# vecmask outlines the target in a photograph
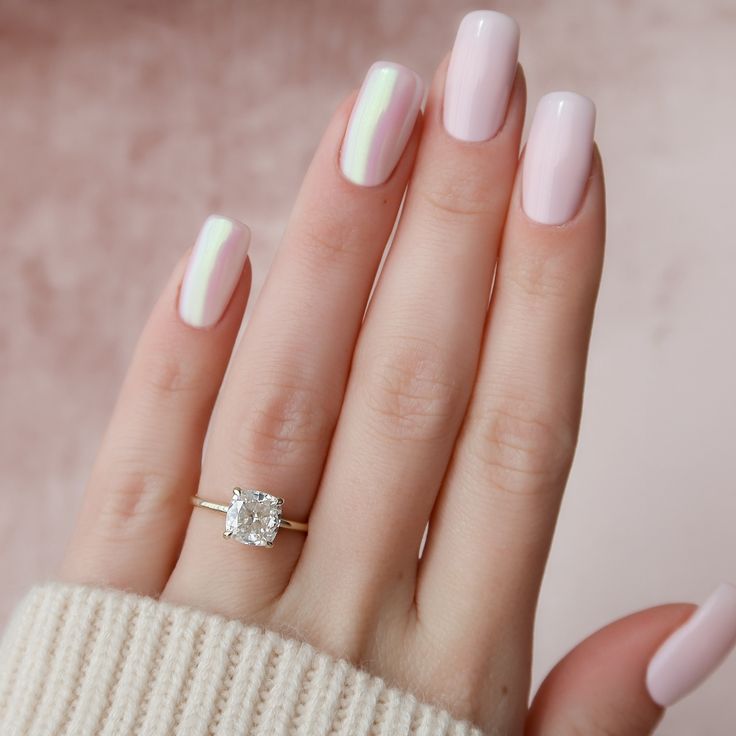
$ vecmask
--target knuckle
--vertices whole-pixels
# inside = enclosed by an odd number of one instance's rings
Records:
[[[528,249],[523,259],[504,275],[522,295],[531,300],[549,301],[551,299],[556,300],[568,297],[570,290],[570,278],[574,276],[573,270],[568,268],[561,268],[550,256],[549,249],[534,247]]]
[[[391,441],[402,440],[431,441],[445,437],[452,429],[461,399],[462,389],[448,355],[432,343],[416,341],[403,341],[399,346],[384,352],[381,356],[369,359],[363,386],[373,429],[381,436]]]
[[[445,708],[452,707],[463,719],[474,720],[479,711],[482,698],[479,692],[480,683],[483,682],[481,673],[475,668],[468,667],[460,668],[453,667],[453,663],[459,661],[457,657],[450,658],[448,657],[433,675],[430,681],[426,686],[439,694],[439,699]],[[453,671],[452,683],[448,683],[443,674],[449,671]]]
[[[433,214],[453,220],[471,218],[486,217],[495,213],[498,208],[497,196],[487,181],[477,176],[467,175],[463,176],[453,173],[433,178],[434,186],[425,184],[419,191],[420,198],[429,207]]]
[[[481,467],[483,476],[495,487],[516,495],[536,495],[563,481],[572,462],[577,439],[577,430],[556,413],[531,402],[522,400],[506,401],[479,411],[472,417],[470,450],[474,459]]]
[[[419,677],[415,674],[410,683],[410,689],[433,693],[433,699],[438,701],[443,707],[452,707],[453,711],[463,718],[475,720],[480,712],[482,703],[489,700],[490,690],[487,671],[487,657],[481,656],[478,644],[472,638],[447,636],[443,641],[438,641],[437,630],[421,628],[417,633],[417,637],[413,643],[413,653],[418,653],[425,664]],[[447,671],[453,671],[453,677],[449,681],[446,675]],[[463,661],[463,667],[459,668],[454,665],[459,661]]]
[[[245,411],[238,421],[238,427],[235,434],[234,451],[242,461],[251,464],[265,464],[271,466],[292,464],[295,455],[327,441],[332,430],[333,421],[328,402],[314,389],[301,385],[291,385],[282,382],[256,385],[243,402]]]
[[[299,230],[298,243],[298,249],[307,261],[315,263],[317,268],[322,269],[325,263],[333,263],[353,258],[366,250],[355,243],[355,235],[348,230],[340,223],[333,222],[328,219],[313,224],[303,223]]]
[[[169,476],[155,472],[116,472],[113,467],[108,473],[109,477],[114,479],[109,485],[99,490],[99,496],[102,500],[98,513],[98,526],[103,529],[106,538],[119,540],[139,538],[140,529],[148,524],[156,523],[166,515],[170,516],[172,508],[181,504],[181,498],[186,498],[186,494],[182,494],[180,486]]]
[[[168,396],[180,398],[184,394],[196,393],[204,388],[204,384],[201,373],[188,361],[180,356],[163,349],[152,354],[147,361],[145,369],[142,373],[147,385],[156,396],[164,401]]]
[[[314,585],[312,594],[300,589],[298,593],[289,587],[276,604],[271,619],[271,627],[288,637],[298,639],[309,643],[317,649],[354,663],[360,662],[368,641],[374,639],[369,612],[370,606],[350,604],[348,611],[344,604],[343,596],[324,596],[322,586]]]

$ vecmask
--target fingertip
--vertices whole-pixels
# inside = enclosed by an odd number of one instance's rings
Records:
[[[691,616],[695,606],[688,604],[668,604],[636,613],[612,623],[588,637],[563,658],[552,670],[539,688],[531,706],[527,736],[541,736],[551,733],[568,733],[577,728],[580,733],[643,736],[649,735],[663,714],[662,706],[653,700],[647,689],[647,671],[650,660],[665,638]]]
[[[183,323],[195,329],[211,329],[221,320],[241,279],[250,244],[251,235],[248,227],[239,221],[227,216],[213,214],[206,218],[190,254],[179,292],[178,305],[179,316]]]
[[[675,630],[670,632],[650,659],[646,674],[646,687],[653,701],[663,707],[669,707],[694,690],[717,669],[736,644],[736,587],[724,582]]]
[[[353,199],[357,196],[364,197],[363,206],[372,207],[372,199],[394,199],[398,192],[402,193],[410,174],[421,134],[424,116],[421,106],[425,96],[426,87],[419,74],[408,68],[384,62],[385,66],[403,69],[413,81],[413,96],[407,107],[416,111],[412,119],[410,113],[406,117],[406,131],[396,130],[397,145],[394,154],[394,165],[389,169],[389,165],[385,163],[381,180],[368,178],[367,166],[360,153],[369,150],[369,133],[364,130],[362,136],[354,130],[359,127],[357,122],[353,125],[366,83],[354,89],[342,99],[333,112],[312,159],[301,192],[320,192],[322,201],[332,193]]]
[[[508,229],[516,238],[532,239],[540,247],[546,247],[552,252],[557,244],[561,247],[572,247],[578,242],[590,254],[602,254],[606,231],[606,213],[604,165],[598,146],[593,141],[588,173],[582,188],[579,205],[573,215],[561,222],[550,222],[538,220],[526,210],[524,199],[525,178],[533,175],[525,163],[529,154],[527,142],[520,154],[509,210]]]
[[[407,144],[412,133],[424,99],[425,85],[420,75],[408,67],[389,61],[379,61],[370,66],[355,100],[340,146],[338,159],[341,174],[351,184],[362,187],[377,187],[385,184],[395,170],[406,149]]]
[[[515,140],[515,147],[517,156],[519,148],[526,110],[527,98],[527,88],[525,75],[521,64],[517,62],[504,116],[500,126],[489,138],[482,140],[463,140],[451,134],[446,128],[444,120],[445,91],[451,52],[447,52],[437,67],[428,90],[425,111],[426,124],[439,131],[453,144],[472,148],[485,145],[508,145],[508,139]]]
[[[563,226],[571,222],[584,207],[592,170],[596,110],[592,100],[575,92],[558,91],[545,94],[538,102],[532,120],[521,166],[521,202],[523,211],[529,220],[544,226]]]

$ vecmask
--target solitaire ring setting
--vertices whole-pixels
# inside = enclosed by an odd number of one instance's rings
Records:
[[[296,531],[307,532],[308,524],[282,518],[283,499],[261,490],[253,489],[242,489],[236,486],[232,493],[232,498],[229,504],[222,504],[206,500],[198,496],[191,497],[193,506],[220,512],[226,514],[224,537],[238,541],[248,546],[272,547],[278,531],[282,528]]]

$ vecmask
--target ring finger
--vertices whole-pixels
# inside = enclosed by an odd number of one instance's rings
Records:
[[[416,73],[398,65],[380,62],[371,68],[358,97],[343,141],[351,99],[334,116],[308,171],[278,255],[244,335],[219,398],[203,466],[200,495],[221,504],[229,502],[233,486],[262,489],[285,499],[284,516],[300,521],[307,519],[342,400],[354,344],[380,258],[392,229],[409,174],[418,137],[417,119],[424,87]],[[164,596],[253,621],[284,589],[304,540],[300,533],[283,533],[272,550],[247,548],[232,542],[222,543],[223,517],[205,510],[193,513],[182,552]],[[341,175],[337,157],[342,139]]]

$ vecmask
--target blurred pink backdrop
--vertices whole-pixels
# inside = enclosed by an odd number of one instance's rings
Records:
[[[479,6],[459,0],[199,2],[121,2],[6,0],[0,3],[0,310],[0,423],[1,501],[0,620],[33,582],[54,575],[94,453],[139,330],[165,276],[213,209],[240,218],[252,226],[255,288],[263,281],[305,166],[333,108],[377,57],[408,63],[429,79],[464,12]],[[575,642],[607,621],[640,607],[674,599],[701,600],[720,580],[736,580],[736,499],[733,476],[736,429],[736,315],[734,214],[736,7],[732,0],[505,2],[492,6],[516,16],[522,26],[522,55],[532,106],[544,91],[569,88],[594,97],[599,111],[597,139],[607,164],[609,207],[608,255],[593,341],[581,442],[540,602],[535,681]],[[705,687],[669,712],[658,733],[676,736],[731,734],[736,717],[734,656]]]

